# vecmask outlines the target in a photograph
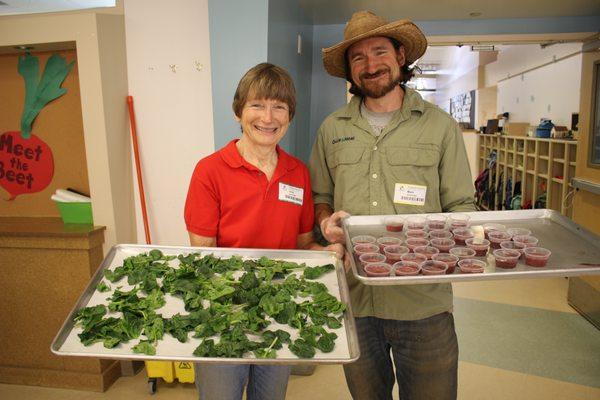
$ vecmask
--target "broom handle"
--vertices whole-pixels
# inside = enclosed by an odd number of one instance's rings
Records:
[[[146,243],[151,245],[151,240],[147,214],[145,197],[139,153],[137,135],[137,129],[136,127],[133,100],[133,96],[127,96],[127,100],[129,112],[132,139],[133,145],[138,187],[140,195],[141,208],[143,219]]]

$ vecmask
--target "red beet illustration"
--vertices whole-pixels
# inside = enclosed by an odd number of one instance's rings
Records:
[[[74,61],[67,65],[66,61],[62,56],[52,55],[48,60],[41,78],[39,76],[39,61],[37,57],[27,54],[19,59],[18,69],[25,81],[26,94],[24,108],[21,121],[21,131],[6,132],[0,135],[0,184],[10,195],[9,200],[13,200],[20,194],[38,192],[46,188],[51,181],[54,173],[54,161],[51,149],[41,138],[31,133],[33,122],[45,105],[66,93],[66,89],[60,87],[66,76],[73,67]]]

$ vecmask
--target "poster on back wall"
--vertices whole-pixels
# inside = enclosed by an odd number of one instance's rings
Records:
[[[18,59],[18,72],[23,77],[25,85],[25,100],[21,120],[20,131],[9,131],[0,134],[0,186],[10,194],[8,200],[13,200],[19,195],[38,192],[43,190],[51,183],[54,173],[54,158],[51,149],[41,137],[52,133],[46,132],[33,134],[32,129],[34,121],[44,106],[66,93],[66,89],[61,88],[62,83],[73,66],[74,62],[67,64],[65,59],[58,55],[53,55],[48,59],[41,77],[39,73],[39,61],[37,57],[27,54]]]
[[[475,117],[475,92],[473,89],[472,91],[455,96],[450,99],[450,113],[463,129],[474,129]]]

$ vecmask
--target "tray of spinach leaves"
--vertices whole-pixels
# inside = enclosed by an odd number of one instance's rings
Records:
[[[54,340],[51,349],[55,354],[123,359],[168,360],[237,363],[345,363],[357,360],[359,353],[343,268],[331,252],[281,250],[165,247],[136,245],[118,245],[111,250]]]

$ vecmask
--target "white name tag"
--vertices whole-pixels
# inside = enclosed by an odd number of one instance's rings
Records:
[[[284,201],[290,202],[301,206],[303,203],[303,197],[304,189],[296,187],[280,182],[279,185],[279,200]]]
[[[426,186],[405,184],[403,183],[395,183],[394,199],[394,203],[412,205],[420,206],[424,206],[426,197],[427,188]]]

